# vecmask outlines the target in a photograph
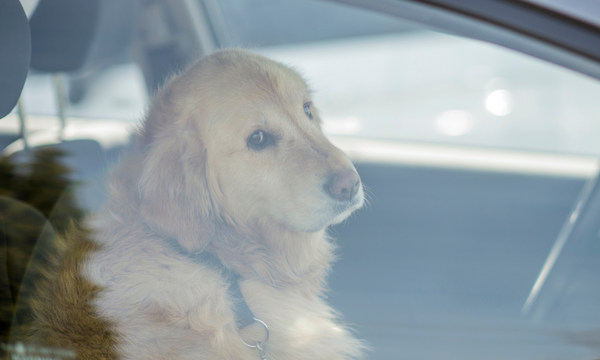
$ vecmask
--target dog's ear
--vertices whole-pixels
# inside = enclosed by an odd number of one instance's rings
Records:
[[[191,130],[182,130],[160,139],[154,138],[147,148],[147,154],[144,161],[143,168],[138,184],[140,195],[140,214],[149,227],[163,235],[171,237],[177,240],[183,249],[191,253],[197,253],[203,250],[212,237],[214,229],[210,195],[207,184],[206,169],[206,152],[199,138],[193,135]]]

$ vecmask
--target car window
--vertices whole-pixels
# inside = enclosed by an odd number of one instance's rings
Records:
[[[307,80],[326,135],[352,159],[365,187],[367,205],[342,223],[328,229],[339,248],[327,300],[370,346],[371,359],[590,359],[600,355],[600,307],[597,226],[587,215],[585,236],[571,231],[596,191],[600,149],[600,83],[597,79],[502,46],[460,36],[399,17],[333,2],[281,0],[197,0],[202,16],[218,47],[242,47],[296,69]],[[56,75],[31,71],[21,99],[27,114],[29,144],[19,140],[18,109],[0,122],[3,153],[0,162],[0,204],[5,215],[2,224],[14,223],[28,230],[4,235],[11,241],[27,240],[26,255],[17,245],[10,249],[26,260],[37,242],[64,232],[71,217],[81,221],[104,205],[108,175],[130,145],[130,139],[152,97],[155,84],[147,84],[147,68],[132,45],[128,59],[83,73],[62,74],[61,81],[70,96],[67,111],[69,130],[78,131],[76,137],[58,132]],[[26,315],[28,310],[13,307],[20,279],[6,279],[13,290],[1,295],[7,304]],[[181,63],[166,63],[157,71],[171,74],[181,69]],[[152,44],[159,60],[167,59],[165,48]],[[26,298],[33,288],[31,279],[21,290]],[[199,38],[185,33],[179,46]],[[5,331],[13,319],[2,319]],[[34,266],[33,277],[44,271]],[[18,268],[21,278],[27,269]],[[44,259],[39,251],[32,256]]]
[[[496,45],[431,31],[404,20],[336,4],[313,2],[301,3],[281,2],[274,8],[265,0],[219,2],[228,32],[228,41],[253,48],[262,53],[300,70],[308,80],[315,92],[315,97],[324,115],[324,130],[333,135],[347,135],[384,139],[419,141],[580,154],[599,154],[600,125],[596,120],[600,105],[596,100],[600,94],[600,86],[596,80],[574,72]],[[244,19],[260,19],[261,26],[252,30],[245,24],[241,14],[253,14]],[[279,16],[272,16],[271,11],[278,11]]]
[[[135,63],[127,62],[126,63],[107,66],[102,68],[96,68],[86,73],[80,74],[63,74],[60,80],[70,100],[67,104],[66,112],[69,117],[95,119],[114,119],[129,122],[138,122],[142,116],[148,97],[143,76],[139,67]],[[28,77],[23,91],[22,100],[26,113],[33,115],[58,115],[58,103],[56,93],[56,78],[54,74],[32,72]]]
[[[261,50],[266,54],[301,69],[316,91],[315,95],[325,115],[325,130],[333,134],[404,140],[451,143],[517,149],[586,154],[597,154],[600,150],[597,139],[600,134],[600,126],[596,120],[600,105],[595,99],[600,95],[600,86],[596,80],[498,46],[439,33],[422,31],[405,34],[393,34],[317,44],[295,46],[284,49],[272,48]]]
[[[418,29],[417,26],[374,12],[367,12],[354,8],[332,3],[313,1],[298,2],[290,1],[273,2],[266,0],[253,0],[249,1],[235,0],[229,0],[220,2],[214,2],[214,6],[210,7],[212,18],[220,20],[222,32],[216,34],[222,36],[219,40],[227,46],[259,47],[291,44],[387,33],[412,31]],[[262,26],[255,26],[258,22]]]
[[[600,83],[594,78],[502,46],[438,31],[403,19],[331,3],[306,2],[303,12],[279,2],[279,17],[272,17],[266,1],[224,1],[219,3],[229,43],[248,45],[255,51],[294,67],[308,80],[323,119],[323,131],[351,150],[366,185],[373,185],[373,207],[356,222],[334,229],[340,240],[342,258],[334,286],[334,301],[353,314],[352,320],[360,323],[359,331],[375,344],[375,358],[396,358],[398,353],[417,358],[524,358],[540,356],[591,357],[598,353],[591,330],[598,322],[600,312],[592,305],[598,297],[598,288],[591,280],[599,271],[592,261],[598,257],[592,238],[567,244],[561,253],[559,235],[586,180],[596,175],[600,141],[599,103]],[[326,14],[330,20],[320,38],[311,33],[316,27],[303,22],[307,13]],[[261,20],[261,34],[237,24],[243,9]],[[535,170],[547,159],[561,170],[547,172]],[[443,170],[450,162],[460,169],[484,170],[484,173]],[[529,158],[546,154],[585,155],[570,157]],[[365,32],[358,34],[350,24],[364,25]],[[543,332],[560,332],[550,341]],[[335,21],[348,13],[353,21]],[[570,172],[580,160],[582,172]],[[455,160],[464,156],[477,165]],[[374,251],[363,240],[378,248]],[[438,344],[428,348],[428,341]]]

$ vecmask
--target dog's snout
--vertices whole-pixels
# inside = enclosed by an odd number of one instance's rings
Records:
[[[353,169],[347,169],[339,172],[332,176],[330,180],[326,185],[326,189],[330,195],[334,198],[338,200],[343,201],[349,200],[353,198],[359,190],[361,181],[360,177],[357,172]]]

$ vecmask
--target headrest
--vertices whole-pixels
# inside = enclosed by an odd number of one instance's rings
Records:
[[[99,0],[40,0],[36,9],[29,22],[32,42],[31,67],[36,70],[48,72],[66,72],[75,71],[81,68],[86,59],[95,35],[100,11]]]
[[[15,106],[19,98],[25,82],[29,68],[31,56],[31,38],[28,20],[19,0],[0,0],[0,119],[7,115]]]

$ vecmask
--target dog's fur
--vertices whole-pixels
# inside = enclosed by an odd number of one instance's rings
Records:
[[[349,159],[323,136],[317,111],[311,104],[312,120],[302,107],[312,102],[305,82],[293,71],[283,65],[240,49],[215,52],[170,81],[156,96],[140,131],[135,151],[120,165],[111,182],[111,195],[107,209],[90,222],[92,242],[83,242],[68,253],[55,283],[45,285],[35,308],[38,319],[33,327],[33,339],[49,344],[76,348],[82,358],[164,359],[259,359],[258,351],[241,344],[240,336],[250,343],[264,338],[264,329],[256,324],[238,331],[235,324],[229,284],[216,270],[198,260],[198,254],[208,250],[241,275],[240,288],[254,315],[269,324],[270,338],[264,346],[268,359],[348,359],[361,357],[362,346],[336,318],[335,312],[323,300],[326,275],[332,260],[333,247],[325,232],[328,225],[342,221],[363,204],[362,185],[354,197],[341,201],[331,196],[331,182],[342,174],[355,171]],[[259,129],[271,135],[272,144],[259,150],[249,146],[248,137]]]

